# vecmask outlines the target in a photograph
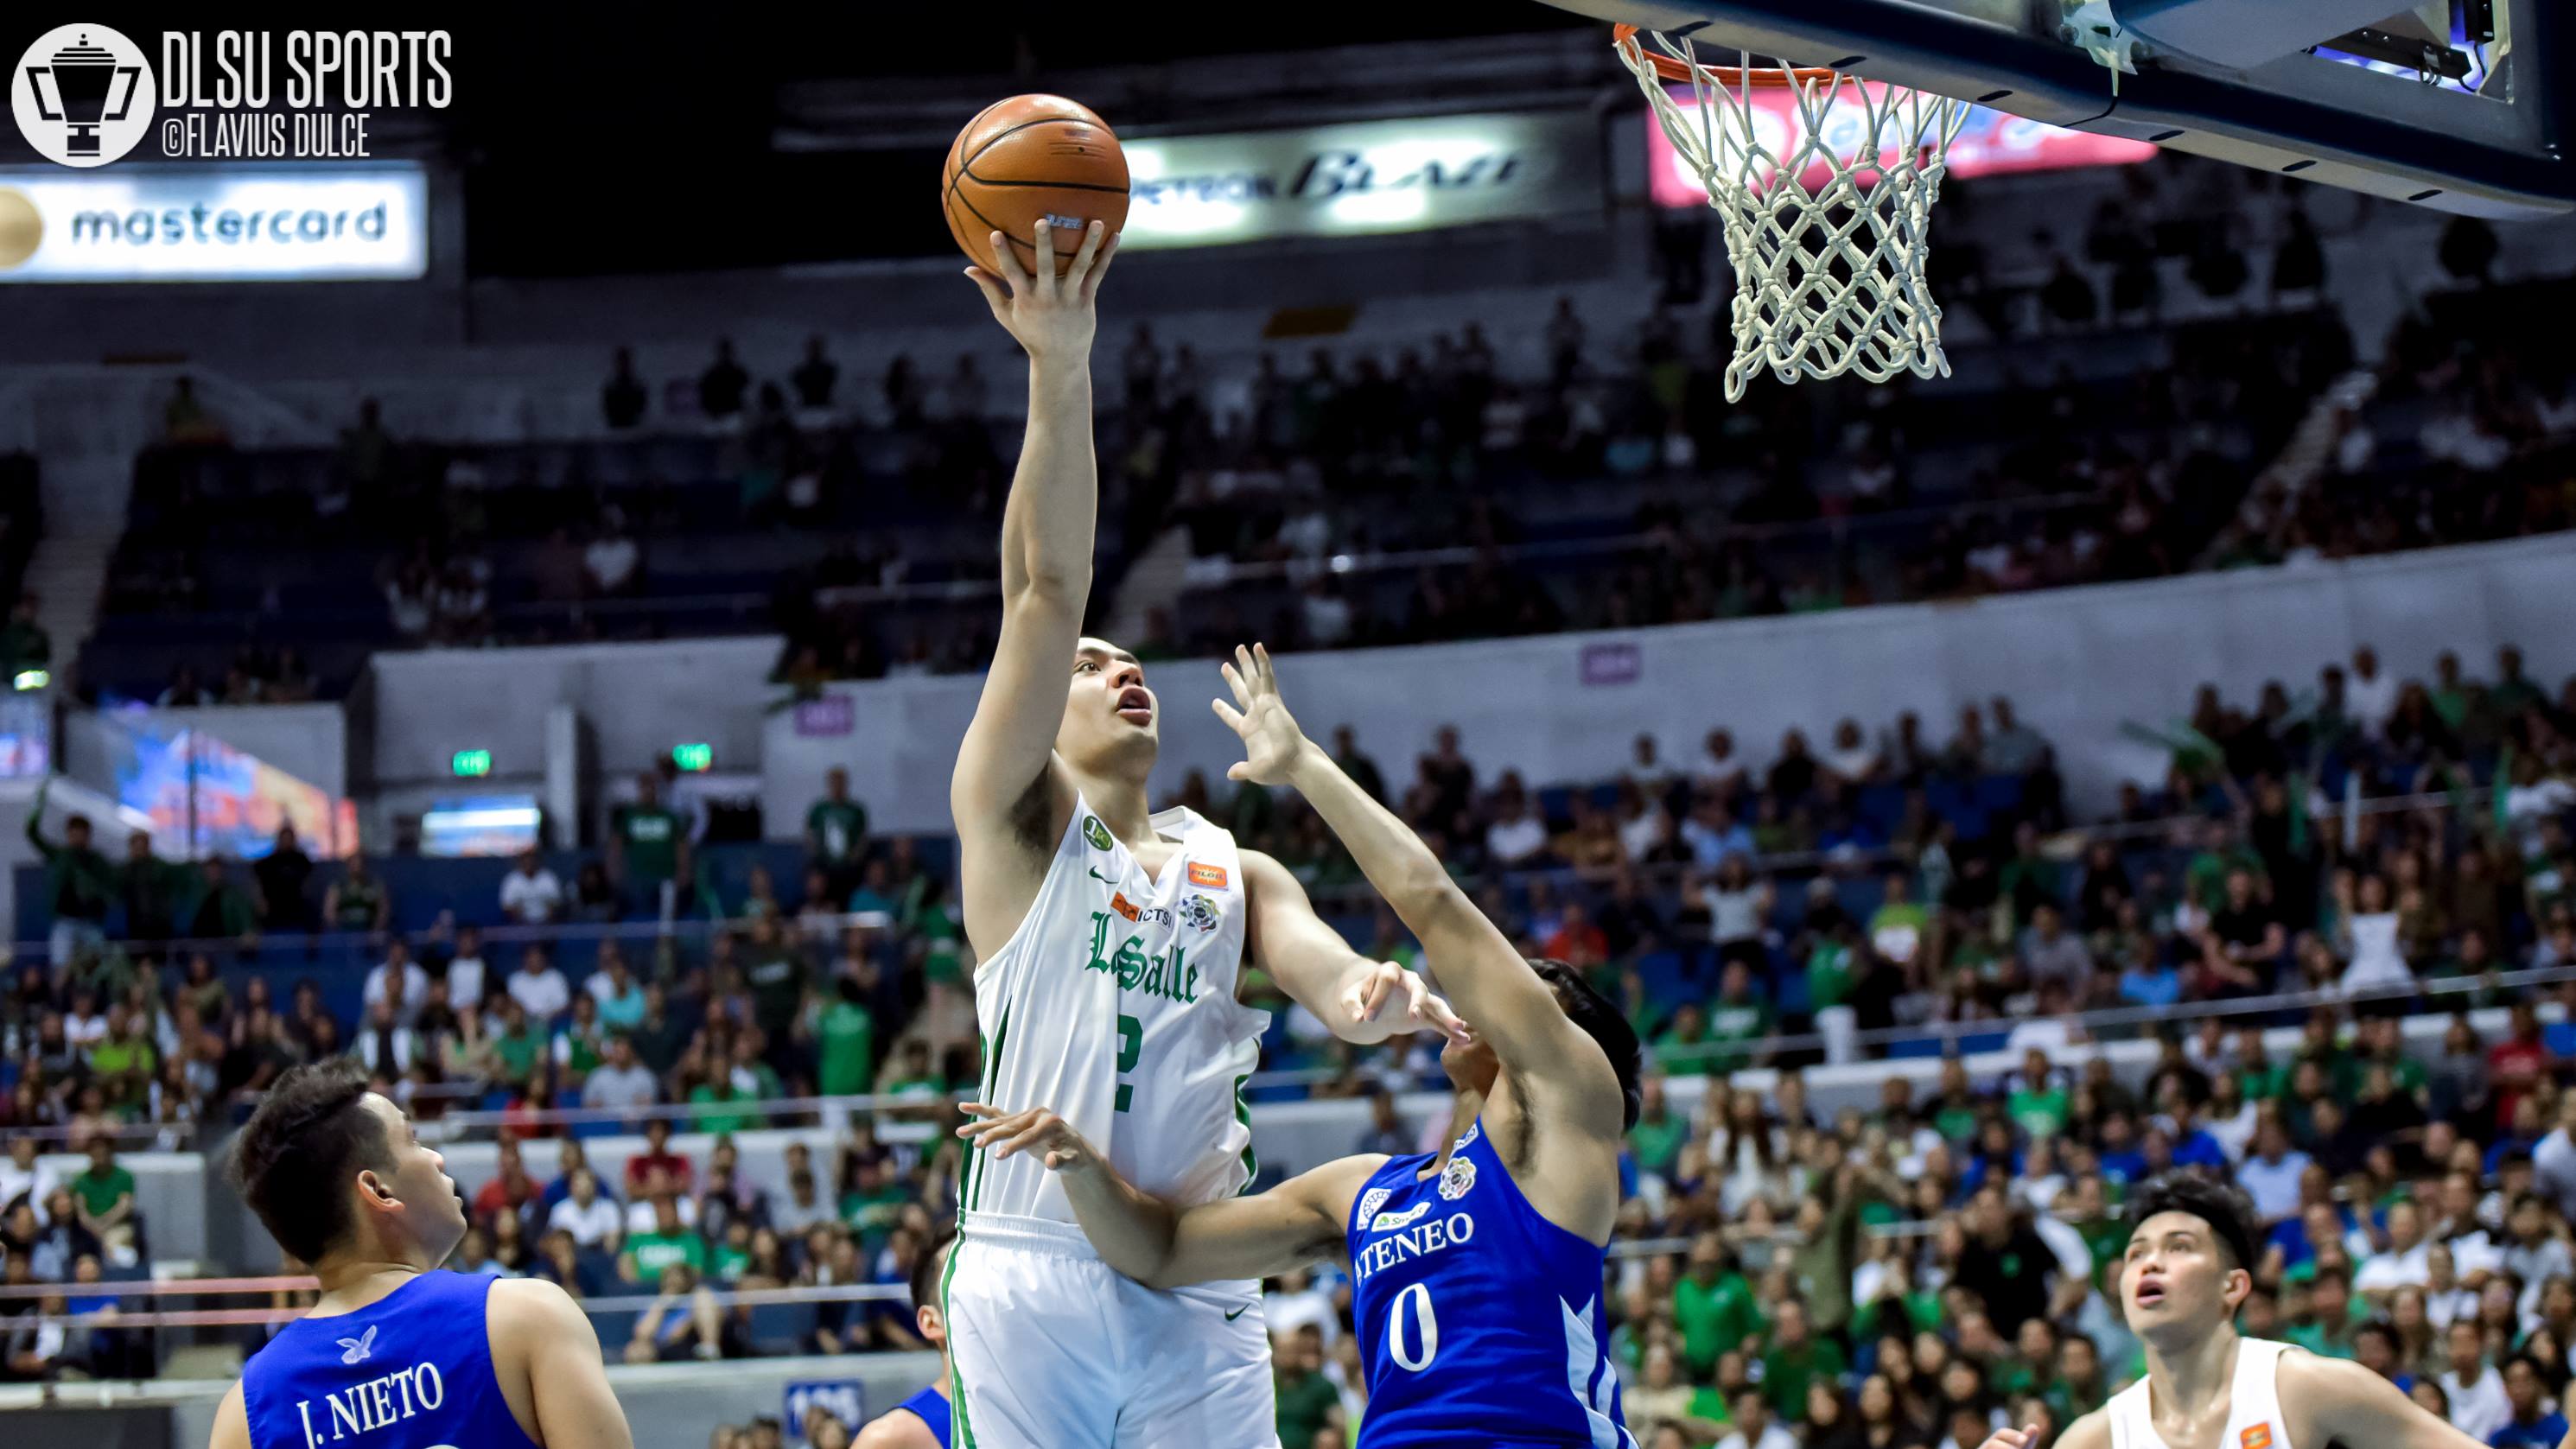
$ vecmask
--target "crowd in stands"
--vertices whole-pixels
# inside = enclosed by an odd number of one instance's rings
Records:
[[[2165,356],[2109,376],[2043,363],[1992,380],[1837,390],[1764,385],[1729,407],[1716,380],[1732,347],[1722,298],[1655,306],[1633,327],[1561,301],[1537,347],[1502,354],[1474,321],[1417,347],[1264,353],[1240,381],[1143,324],[1098,349],[1107,589],[1164,528],[1184,529],[1198,586],[1148,615],[1141,654],[1201,653],[1253,633],[1283,648],[1373,645],[1689,621],[2023,590],[2556,531],[2573,521],[2569,369],[2521,342],[2516,324],[2546,300],[2490,278],[2495,241],[2455,227],[2442,252],[2454,280],[2497,305],[2408,318],[2378,372],[2385,401],[2425,404],[2402,417],[2356,409],[2336,448],[2332,486],[2276,499],[2247,492],[2322,392],[2354,364],[2314,228],[2293,205],[2263,238],[2277,253],[2261,287],[2248,283],[2232,169],[2172,159],[2125,169],[2079,241],[2034,243],[2060,260],[2044,284],[2005,281],[1967,193],[1946,200],[1939,288],[2001,337],[2058,337],[2156,313],[2155,257],[2188,257],[2190,286],[2231,313],[2162,323]],[[518,452],[397,437],[368,402],[324,466],[261,481],[262,460],[192,432],[148,468],[110,590],[111,611],[188,615],[205,609],[204,544],[235,535],[341,539],[377,550],[374,586],[338,606],[383,618],[383,643],[521,643],[759,627],[785,635],[778,676],[790,683],[976,669],[989,654],[988,547],[897,537],[887,519],[930,501],[951,522],[994,516],[1017,440],[972,352],[943,369],[902,356],[856,387],[818,336],[800,357],[743,357],[725,340],[697,375],[646,379],[622,350],[599,396],[609,449],[675,436],[710,444],[703,458],[637,457],[541,480]],[[338,688],[303,664],[293,608],[268,591],[242,620],[242,643],[194,658],[173,696],[244,702]],[[740,599],[695,598],[671,542],[713,529],[776,532],[767,582]],[[1569,534],[1562,500],[1576,483],[1609,502]],[[2194,178],[2215,174],[2228,204],[2193,210]],[[674,501],[696,484],[726,497],[716,511]]]
[[[2526,1005],[2504,1049],[2455,1031],[2439,1070],[2399,1061],[2392,1017],[2444,977],[2469,985],[2437,1008],[2518,999],[2497,972],[2576,967],[2576,680],[2549,692],[2508,647],[2484,678],[2445,655],[2429,681],[2398,680],[2365,648],[2298,693],[2272,685],[2250,707],[2209,690],[2167,727],[2171,769],[2089,824],[2066,809],[2049,740],[2001,699],[1967,711],[1943,740],[1910,716],[1877,731],[1846,720],[1757,756],[1721,729],[1670,762],[1648,738],[1619,779],[1548,789],[1482,767],[1449,732],[1401,778],[1340,734],[1341,763],[1423,832],[1525,951],[1574,961],[1626,1003],[1657,1064],[1675,1074],[1876,1055],[1854,1029],[1947,1030],[2017,1063],[2002,1079],[1948,1063],[1938,1093],[1827,1122],[1802,1116],[1795,1085],[1770,1099],[1717,1085],[1696,1121],[1651,1089],[1624,1236],[1694,1238],[1690,1250],[1632,1266],[1621,1343],[1658,1413],[1744,1429],[1879,1412],[1887,1400],[1847,1365],[1885,1373],[1899,1413],[1937,1442],[1960,1426],[1952,1400],[2023,1415],[2058,1382],[2116,1381],[2134,1359],[2079,1271],[2029,1300],[1966,1313],[1958,1293],[2031,1293],[1976,1280],[2002,1257],[1960,1245],[1989,1237],[2031,1265],[2074,1261],[2043,1211],[2064,1186],[2098,1227],[2142,1170],[2263,1148],[2265,1119],[2340,1180],[2380,1170],[2337,1239],[2354,1280],[2408,1220],[2378,1216],[2420,1164],[2371,1162],[2418,1130],[2431,1163],[2475,1165],[2480,1196],[2557,1122],[2550,1039]],[[0,1125],[47,1128],[75,1150],[106,1154],[121,1126],[186,1142],[296,1060],[349,1051],[419,1117],[478,1107],[509,1153],[554,1157],[554,1178],[504,1171],[505,1214],[480,1203],[465,1266],[563,1273],[593,1296],[627,1287],[667,1298],[634,1354],[746,1351],[741,1322],[698,1290],[755,1276],[793,1283],[895,1282],[953,1209],[952,1158],[858,1130],[782,1204],[732,1176],[724,1134],[813,1115],[764,1111],[763,1099],[882,1092],[888,1121],[937,1112],[978,1078],[975,1026],[947,884],[910,839],[879,839],[839,779],[806,817],[806,878],[788,887],[755,871],[736,899],[710,884],[690,820],[649,775],[614,819],[607,853],[569,885],[533,853],[517,861],[479,921],[386,933],[393,903],[362,859],[329,879],[288,840],[249,871],[154,861],[148,840],[113,867],[78,824],[43,832],[56,966],[23,961],[0,1009]],[[2126,1091],[2092,1055],[2082,1008],[2150,1007],[2316,991],[2305,1044],[2284,1055],[2218,1022],[2175,1037],[2148,1091]],[[1185,777],[1176,797],[1281,858],[1363,937],[1370,930],[1356,870],[1299,802]],[[1285,1009],[1266,1053],[1319,1094],[1371,1095],[1433,1079],[1413,1044],[1355,1050]],[[719,1145],[653,1179],[577,1186],[582,1142],[676,1105]],[[1348,1348],[1293,1285],[1280,1300],[1282,1404],[1348,1404]],[[317,980],[271,987],[284,933],[318,925],[382,944],[364,963],[355,1019],[335,1017]],[[2292,1328],[2313,1308],[2296,1241],[2263,1300]],[[833,1332],[837,1341],[903,1343],[909,1320],[867,1304]],[[575,923],[688,921],[600,939],[570,971]],[[200,938],[174,951],[127,943],[137,919]],[[1411,943],[1381,914],[1366,949],[1409,960]],[[1930,1237],[1880,1238],[1865,1229],[1897,1218],[1933,1220]],[[1884,1356],[1881,1327],[1903,1327],[1911,1372]],[[1811,1400],[1809,1378],[1854,1396],[1839,1410]],[[592,1108],[590,1125],[540,1118],[547,1106]]]

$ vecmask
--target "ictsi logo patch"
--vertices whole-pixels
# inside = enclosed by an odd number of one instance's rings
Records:
[[[1212,889],[1223,889],[1227,887],[1229,879],[1228,873],[1223,866],[1193,862],[1188,866],[1187,875],[1191,884]]]
[[[1141,913],[1138,907],[1129,902],[1122,892],[1114,892],[1110,904],[1112,909],[1132,923],[1141,920]]]

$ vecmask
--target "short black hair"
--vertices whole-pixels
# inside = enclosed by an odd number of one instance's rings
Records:
[[[352,1226],[348,1187],[357,1170],[392,1168],[391,1145],[381,1124],[360,1105],[370,1087],[364,1069],[353,1058],[341,1057],[292,1068],[276,1081],[236,1138],[231,1173],[245,1200],[285,1252],[310,1267],[345,1238]]]
[[[1559,992],[1566,1014],[1602,1048],[1614,1071],[1623,1094],[1623,1132],[1634,1127],[1642,1112],[1641,1049],[1638,1036],[1616,1003],[1596,988],[1574,966],[1554,958],[1528,958],[1533,970]]]
[[[916,1312],[939,1301],[940,1266],[958,1237],[953,1228],[938,1233],[917,1257],[911,1272],[909,1283],[911,1301]]]
[[[2256,1261],[2252,1224],[2256,1217],[2249,1197],[2240,1189],[2186,1173],[2169,1173],[2152,1180],[2141,1189],[2131,1205],[2129,1224],[2132,1234],[2148,1219],[2165,1212],[2179,1212],[2199,1217],[2207,1223],[2227,1257],[2226,1268],[2251,1270]]]

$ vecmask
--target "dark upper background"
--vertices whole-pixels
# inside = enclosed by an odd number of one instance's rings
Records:
[[[781,151],[773,145],[791,87],[816,81],[877,80],[933,109],[954,102],[959,126],[987,101],[1106,67],[1163,67],[1197,58],[1587,28],[1591,22],[1530,0],[1378,6],[1337,3],[1264,6],[1250,19],[1231,7],[1154,3],[933,5],[874,3],[805,7],[480,7],[469,17],[389,18],[373,6],[261,7],[256,25],[269,29],[448,29],[458,101],[426,126],[391,125],[377,153],[436,157],[461,170],[467,190],[469,267],[475,275],[534,276],[758,266],[943,253],[950,245],[933,200],[943,147],[907,139],[884,148]],[[0,21],[0,58],[14,59],[45,30],[77,18],[112,24],[150,49],[162,28],[209,30],[255,23],[193,7],[168,9],[26,6]],[[1112,124],[1173,126],[1193,116],[1132,103]],[[35,162],[12,127],[0,127],[0,165]]]

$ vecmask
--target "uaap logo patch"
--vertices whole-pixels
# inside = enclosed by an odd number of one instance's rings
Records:
[[[1391,1190],[1386,1188],[1375,1188],[1368,1191],[1361,1198],[1356,1216],[1359,1222],[1366,1224],[1374,1220],[1379,1210],[1391,1195]]]
[[[1086,816],[1082,828],[1084,837],[1093,848],[1105,851],[1112,849],[1112,840],[1104,825],[1095,816]]]
[[[1206,895],[1193,894],[1185,899],[1180,909],[1182,915],[1190,925],[1203,932],[1212,932],[1220,925],[1220,917],[1217,907]]]
[[[1455,1201],[1473,1189],[1476,1173],[1475,1165],[1471,1159],[1453,1157],[1443,1174],[1438,1187],[1439,1195],[1445,1200]]]

